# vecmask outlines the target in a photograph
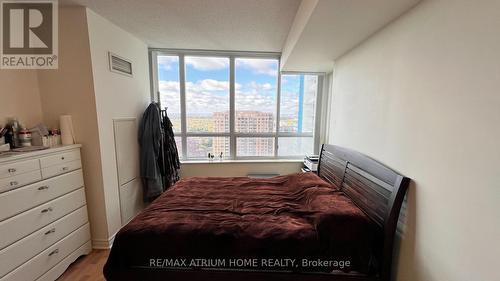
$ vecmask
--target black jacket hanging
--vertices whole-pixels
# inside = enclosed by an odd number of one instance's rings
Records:
[[[143,185],[143,193],[144,201],[151,201],[162,193],[164,189],[163,180],[164,171],[162,169],[161,163],[163,158],[161,122],[160,110],[157,104],[151,103],[144,113],[140,125],[138,138],[140,149],[140,174]]]
[[[163,121],[162,123],[164,135],[164,156],[165,178],[165,185],[167,188],[169,187],[179,180],[179,176],[178,171],[180,168],[180,164],[177,147],[175,142],[174,133],[172,128],[173,126],[165,111],[165,113],[163,116]]]
[[[160,195],[166,189],[179,180],[178,170],[180,169],[180,162],[172,128],[172,124],[167,116],[160,109],[158,103],[151,103],[144,113],[140,124],[138,137],[140,148],[140,175],[142,180],[144,192],[144,201],[151,201]]]

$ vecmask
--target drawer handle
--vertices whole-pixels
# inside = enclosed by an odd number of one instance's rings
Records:
[[[11,181],[10,184],[11,186],[15,186],[19,184],[18,183],[17,181]]]
[[[38,190],[45,190],[49,189],[49,186],[42,186],[38,187]]]
[[[61,160],[64,160],[66,158],[63,156],[62,155]]]
[[[41,210],[41,213],[45,213],[53,211],[52,207],[48,207],[48,208]]]
[[[63,166],[62,171],[66,171],[70,168],[68,167],[64,167]]]
[[[15,168],[9,168],[8,171],[9,173],[13,173],[17,171]]]
[[[46,232],[45,231],[45,235],[48,235],[52,233],[55,233],[55,228],[53,228],[51,229]]]
[[[60,250],[56,249],[54,250],[48,254],[49,257],[60,252],[58,251]]]

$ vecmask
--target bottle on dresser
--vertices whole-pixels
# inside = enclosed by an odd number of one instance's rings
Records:
[[[21,130],[20,130],[18,134],[19,144],[22,147],[27,147],[31,146],[32,136],[31,132],[28,129],[24,128]]]
[[[10,149],[15,148],[20,146],[19,141],[18,134],[20,129],[19,128],[19,122],[17,118],[13,117],[8,119],[7,126],[7,132],[5,135],[5,142],[9,144],[10,144]]]

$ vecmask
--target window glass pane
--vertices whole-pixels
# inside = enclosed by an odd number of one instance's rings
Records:
[[[278,60],[274,59],[246,58],[236,58],[235,63],[235,132],[258,133],[267,133],[275,131],[276,121],[277,84],[278,66]]]
[[[314,141],[313,137],[278,137],[278,156],[303,156],[307,154],[313,154],[314,150]]]
[[[238,137],[237,140],[237,156],[274,156],[274,138],[270,137]]]
[[[227,158],[230,156],[229,147],[230,141],[229,137],[187,137],[187,157],[190,158],[204,159],[208,159],[208,153],[212,153],[216,156],[213,160],[220,160],[219,156],[222,151],[223,155],[223,158]]]
[[[182,138],[179,136],[175,136],[177,137],[174,137],[178,152],[179,158],[182,158]]]
[[[317,75],[282,75],[281,82],[280,116],[280,132],[312,133],[314,131],[316,104],[317,87],[318,79]]]
[[[158,85],[161,108],[168,107],[168,115],[173,125],[174,132],[181,132],[180,98],[179,75],[179,60],[178,56],[168,56],[160,55],[157,57],[158,63]]]
[[[229,124],[220,124],[221,120],[226,120],[222,117],[228,114],[229,110],[229,58],[211,57],[192,57],[186,56],[185,61],[186,91],[186,106],[187,132],[229,132]],[[218,121],[219,125],[216,125]]]

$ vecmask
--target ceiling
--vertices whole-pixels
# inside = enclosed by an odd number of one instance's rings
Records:
[[[333,68],[333,61],[351,49],[417,4],[421,0],[200,0],[58,0],[62,6],[72,5],[85,6],[141,39],[150,47],[158,48],[249,51],[274,52],[282,52],[281,70],[289,71],[330,72]]]
[[[303,0],[298,10],[297,15],[292,26],[282,52],[281,69],[285,71],[297,71],[328,72],[332,70],[334,60],[338,58],[395,19],[416,5],[421,0],[309,0]]]
[[[142,1],[134,0],[59,0],[60,5],[74,5],[85,6],[146,42],[149,47],[168,48],[252,51],[281,52],[283,46],[301,0],[147,0]]]

